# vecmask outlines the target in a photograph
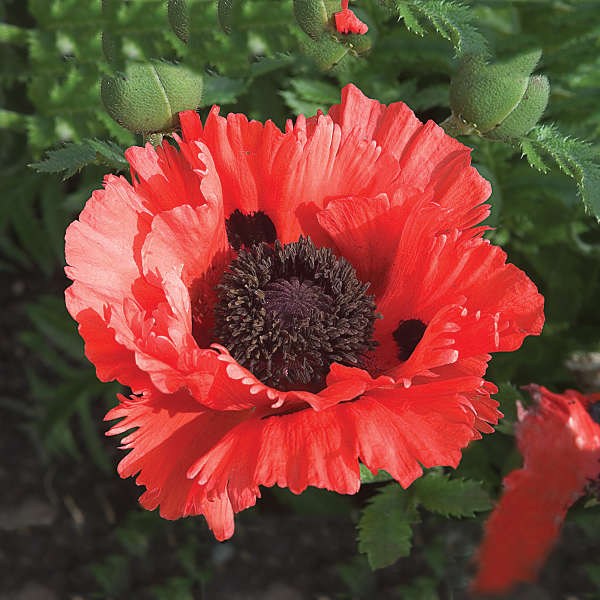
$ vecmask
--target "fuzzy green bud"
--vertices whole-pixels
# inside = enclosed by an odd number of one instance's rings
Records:
[[[485,136],[490,139],[499,140],[506,140],[524,135],[532,129],[541,117],[547,105],[550,89],[548,79],[544,76],[537,75],[530,78],[528,86],[521,100],[518,105],[506,118],[499,126],[487,132]]]
[[[101,86],[101,97],[108,114],[123,127],[134,133],[171,132],[178,126],[178,113],[184,110],[197,108],[201,103],[203,87],[203,77],[182,66],[159,62],[153,63],[133,63],[128,65],[125,72],[114,77],[104,77]]]
[[[301,29],[310,37],[317,42],[327,28],[333,29],[333,15],[340,10],[340,5],[339,0],[294,0],[293,7],[296,20]]]
[[[340,43],[328,33],[324,33],[318,41],[314,41],[304,38],[300,43],[300,47],[303,53],[313,59],[319,69],[324,70],[329,70],[342,60],[349,50],[346,46]]]
[[[189,36],[189,16],[185,0],[168,0],[168,19],[172,29],[177,36],[182,42],[187,43]]]
[[[517,56],[509,60],[489,65],[483,57],[471,55],[464,57],[459,68],[450,85],[450,104],[454,117],[465,124],[465,129],[470,129],[489,139],[507,139],[524,135],[533,127],[545,109],[549,93],[548,80],[543,76],[530,77],[540,58],[542,51],[534,50]]]

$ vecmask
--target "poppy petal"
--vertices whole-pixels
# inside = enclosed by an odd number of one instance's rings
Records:
[[[504,493],[486,525],[486,532],[478,553],[479,569],[471,588],[478,593],[503,593],[509,591],[517,582],[533,582],[556,541],[568,509],[583,493],[586,482],[597,477],[600,471],[600,428],[586,412],[582,394],[569,390],[563,395],[553,394],[544,388],[532,385],[530,389],[536,405],[527,411],[520,410],[520,421],[517,431],[517,438],[524,461],[523,467],[509,474],[504,480]]]

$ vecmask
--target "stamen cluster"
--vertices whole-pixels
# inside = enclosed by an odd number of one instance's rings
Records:
[[[272,245],[262,243],[241,249],[238,256],[230,265],[217,289],[218,301],[215,310],[215,336],[230,352],[233,357],[266,384],[283,389],[303,387],[312,391],[322,388],[331,363],[336,362],[348,366],[359,366],[364,355],[376,346],[372,338],[376,317],[374,298],[365,294],[369,285],[358,280],[354,269],[344,258],[337,258],[329,248],[316,248],[309,238],[301,237],[298,242],[282,245],[278,240]]]

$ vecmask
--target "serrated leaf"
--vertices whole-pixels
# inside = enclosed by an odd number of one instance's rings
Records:
[[[406,556],[410,553],[412,542],[412,525],[420,521],[412,493],[404,490],[397,484],[391,484],[382,489],[370,502],[368,506],[364,509],[358,525],[358,545],[359,551],[366,554],[371,568],[378,569],[391,565],[400,557]]]
[[[600,163],[598,151],[587,142],[562,135],[555,125],[538,125],[525,137],[519,140],[521,149],[532,166],[546,172],[547,167],[540,156],[545,155],[551,157],[562,171],[576,181],[578,193],[583,202],[585,207],[600,222]]]
[[[491,506],[488,495],[477,482],[460,478],[450,479],[448,475],[436,472],[430,472],[413,483],[414,491],[419,503],[428,510],[445,516],[460,517],[474,517],[476,512],[489,510]]]
[[[115,142],[92,139],[87,139],[80,143],[71,143],[57,149],[47,151],[45,159],[28,165],[39,173],[58,173],[63,172],[63,179],[68,179],[84,167],[92,163],[102,163],[116,170],[122,170],[128,167],[123,151]]]
[[[122,148],[117,144],[109,140],[104,141],[95,139],[89,139],[85,141],[91,148],[95,150],[104,163],[116,169],[124,170],[129,168],[129,164],[126,159]]]
[[[57,173],[64,172],[63,179],[67,179],[72,176],[85,166],[95,160],[96,156],[96,152],[86,144],[68,144],[63,147],[53,150],[46,151],[46,158],[41,161],[28,165],[39,173]]]
[[[359,465],[360,469],[361,484],[366,483],[376,483],[388,481],[392,480],[393,478],[390,474],[383,470],[379,470],[375,475],[362,463]]]
[[[398,16],[403,19],[404,23],[408,30],[416,34],[421,36],[425,34],[425,30],[420,24],[415,14],[407,4],[401,3],[397,3]]]
[[[485,55],[489,54],[485,37],[472,25],[476,18],[475,14],[471,8],[453,0],[381,0],[384,5],[393,10],[401,17],[409,30],[419,35],[423,35],[427,29],[434,30],[445,39],[451,42],[457,54],[472,53]]]
[[[550,169],[543,160],[532,141],[525,139],[520,141],[521,150],[523,154],[527,159],[531,167],[532,167],[543,173],[545,173]]]

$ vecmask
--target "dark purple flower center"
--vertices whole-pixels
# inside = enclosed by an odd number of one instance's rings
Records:
[[[243,244],[236,259],[232,261],[217,288],[214,337],[227,348],[235,359],[266,384],[283,389],[305,389],[316,391],[323,388],[330,365],[334,362],[349,366],[360,366],[366,353],[374,349],[376,344],[373,340],[374,322],[378,316],[373,298],[365,293],[369,285],[358,280],[354,269],[344,258],[339,258],[328,248],[318,248],[307,238],[301,237],[298,242],[282,245],[279,241]]]

